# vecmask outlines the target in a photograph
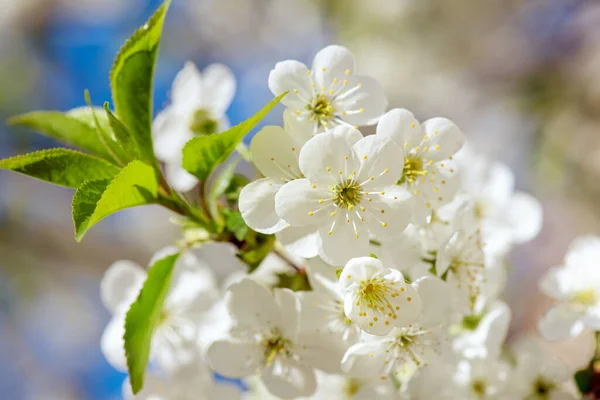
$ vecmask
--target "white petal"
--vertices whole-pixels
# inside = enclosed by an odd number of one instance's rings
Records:
[[[539,322],[538,327],[543,337],[549,340],[564,340],[576,337],[584,330],[584,323],[581,321],[582,315],[574,310],[566,304],[559,304],[548,311]]]
[[[565,264],[569,267],[580,267],[586,265],[594,264],[600,255],[600,237],[596,236],[589,235],[576,238],[571,244],[568,249],[565,258]]]
[[[217,340],[210,345],[207,351],[207,356],[209,364],[213,370],[222,375],[231,378],[242,378],[253,375],[262,369],[264,361],[264,350],[260,345],[253,343],[234,341],[236,340]]]
[[[198,182],[197,178],[185,170],[181,165],[181,160],[174,162],[169,162],[165,164],[165,175],[167,181],[171,187],[177,191],[183,192],[187,192],[194,188]]]
[[[278,327],[281,321],[280,311],[268,289],[250,279],[246,278],[239,282],[231,285],[226,296],[226,302],[227,308],[234,322],[241,328],[251,328],[263,331],[267,330],[271,327]]]
[[[298,328],[298,323],[300,308],[300,299],[289,289],[275,289],[273,293],[274,298],[280,310],[281,322],[279,326],[280,331],[284,337],[291,339],[295,338]]]
[[[360,168],[357,179],[358,182],[367,182],[361,187],[367,191],[381,189],[395,184],[401,178],[402,174],[404,159],[402,150],[394,143],[389,139],[380,137],[376,135],[370,135],[358,141],[353,147],[360,161]]]
[[[267,388],[272,394],[284,399],[291,399],[302,396],[310,396],[316,389],[316,379],[314,370],[307,365],[298,362],[291,358],[287,358],[282,360],[278,359],[262,372],[262,381]]]
[[[344,126],[338,126],[332,130],[319,134],[308,141],[301,150],[299,162],[300,162],[300,168],[305,176],[313,183],[319,185],[330,185],[335,184],[351,176],[352,172],[358,172],[360,167],[360,163],[352,147],[359,140],[363,138],[360,132],[350,127]]]
[[[419,145],[424,136],[420,124],[415,118],[412,112],[405,109],[392,109],[380,118],[377,128],[377,136],[385,137],[389,138],[395,142],[400,146],[405,146],[405,142],[407,148],[412,148]]]
[[[596,331],[600,329],[600,306],[597,305],[587,310],[582,320],[586,327]]]
[[[423,277],[414,282],[412,285],[416,290],[422,303],[422,313],[420,323],[423,327],[428,328],[446,322],[451,313],[452,305],[448,299],[451,297],[450,290],[447,283],[436,277]]]
[[[386,352],[388,347],[385,342],[379,341],[366,342],[358,343],[349,348],[342,361],[342,369],[349,377],[364,378],[378,378],[382,376],[387,376],[390,365],[385,363],[388,356]]]
[[[511,227],[513,241],[516,243],[522,243],[531,240],[538,234],[542,227],[543,213],[541,205],[539,201],[531,195],[521,192],[517,192],[511,198],[508,203],[506,216]]]
[[[103,277],[100,288],[102,301],[106,307],[111,313],[115,313],[121,306],[128,305],[134,301],[141,288],[146,277],[146,271],[136,263],[126,260],[121,260],[114,263],[108,268]]]
[[[286,109],[283,114],[284,124],[284,128],[288,133],[299,145],[303,145],[314,136],[314,131],[313,124],[309,121],[305,119],[299,119],[288,109]],[[299,149],[297,149],[299,154]]]
[[[317,211],[324,208],[319,202],[320,199],[328,199],[331,195],[323,190],[327,190],[324,186],[313,188],[308,179],[298,179],[287,183],[281,187],[275,196],[275,206],[277,214],[291,225],[301,227],[321,223],[328,215],[325,210]]]
[[[250,183],[243,188],[239,196],[238,206],[244,220],[249,227],[258,232],[269,234],[278,232],[286,227],[287,223],[276,214],[275,207],[275,196],[277,192],[282,186],[278,183],[269,178],[263,178]]]
[[[208,310],[217,298],[217,283],[213,272],[205,262],[200,260],[191,251],[184,251],[177,261],[172,277],[170,289],[165,302],[165,306],[170,310],[178,310],[180,318],[184,313],[187,317],[195,319],[202,313]]]
[[[423,145],[429,148],[425,153],[425,157],[434,161],[440,161],[454,155],[462,146],[465,140],[464,136],[458,127],[451,121],[445,118],[431,118],[424,122],[422,127],[428,139],[423,141]]]
[[[177,114],[182,115],[192,112],[200,106],[203,93],[203,87],[201,74],[193,62],[188,61],[178,73],[175,78],[171,89],[172,107],[177,110]]]
[[[329,88],[336,77],[340,82],[349,75],[355,73],[355,63],[354,56],[347,48],[337,45],[330,45],[319,51],[315,56],[313,60],[312,69],[316,84],[320,87],[324,87]]]
[[[320,246],[320,237],[314,225],[310,225],[306,227],[291,227],[284,229],[277,233],[277,239],[285,248],[288,251],[295,254],[300,257],[307,258],[317,257]]]
[[[356,126],[371,125],[376,123],[384,114],[388,103],[383,88],[378,81],[370,77],[362,76],[350,77],[348,85],[349,90],[356,85],[360,85],[360,89],[347,96],[335,101],[335,105],[349,113],[345,115],[342,114],[341,118],[348,123]],[[348,112],[353,110],[360,112],[356,113]]]
[[[301,357],[302,361],[313,367],[324,371],[328,373],[341,373],[340,364],[346,348],[340,338],[334,335],[329,335],[324,332],[322,333],[313,332],[311,333],[306,332],[301,334],[298,339],[299,347],[297,354]]]
[[[340,285],[343,290],[347,290],[352,284],[368,280],[375,274],[384,268],[383,263],[378,259],[371,257],[364,256],[350,259],[344,267],[339,278]]]
[[[182,150],[187,141],[193,137],[189,127],[186,125],[187,121],[186,117],[177,113],[170,105],[162,111],[158,113],[154,120],[152,125],[153,141],[153,146],[156,157],[161,161],[166,162],[174,162],[182,158]]]
[[[352,258],[363,256],[369,253],[369,237],[368,232],[364,223],[350,219],[349,223],[346,213],[338,211],[334,217],[331,217],[331,225],[320,226],[319,231],[321,242],[321,248],[319,254],[323,260],[332,265],[337,266],[343,265]]]
[[[286,106],[293,110],[304,108],[305,103],[302,99],[308,100],[312,99],[312,92],[311,81],[308,68],[303,64],[297,61],[291,60],[287,60],[276,64],[274,69],[270,73],[268,80],[268,86],[272,93],[277,96],[287,91],[291,92],[280,101]],[[298,90],[297,94],[294,90]]]
[[[569,283],[570,282],[568,269],[555,267],[548,270],[539,282],[539,288],[543,293],[552,298],[559,300],[566,300],[571,297],[572,287]]]
[[[251,142],[250,149],[253,161],[262,174],[280,183],[302,177],[298,163],[298,159],[300,151],[300,144],[290,136],[291,135],[282,128],[277,126],[267,126],[257,133]]]
[[[408,225],[411,220],[413,207],[413,198],[405,188],[397,186],[390,186],[381,191],[379,194],[371,195],[372,201],[365,204],[366,212],[364,217],[368,224],[369,231],[377,236],[377,238],[384,240],[400,237]]]
[[[101,338],[101,350],[110,365],[119,371],[123,372],[127,372],[127,363],[124,348],[124,343],[123,336],[125,332],[125,314],[119,314],[114,316],[106,327]]]
[[[236,88],[236,80],[234,75],[230,68],[222,64],[211,64],[203,70],[203,93],[202,91],[203,102],[213,113],[213,115],[219,116],[224,114],[231,103],[235,94]]]

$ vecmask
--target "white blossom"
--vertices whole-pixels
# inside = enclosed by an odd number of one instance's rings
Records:
[[[307,232],[319,232],[319,255],[330,265],[343,265],[351,258],[368,254],[370,235],[387,238],[400,236],[409,223],[411,197],[405,189],[393,185],[401,175],[402,165],[396,162],[401,155],[400,149],[388,140],[375,136],[363,137],[358,130],[344,126],[339,127],[318,135],[309,140],[302,149],[299,160],[300,169],[305,178],[294,180],[285,184],[275,195],[275,205],[277,214],[293,227],[305,227]]]
[[[192,62],[187,62],[181,71],[177,74],[171,89],[171,103],[156,116],[152,126],[154,143],[154,151],[157,159],[165,164],[166,180],[176,190],[185,192],[191,190],[198,182],[195,177],[182,168],[182,149],[189,140],[198,135],[207,135],[219,133],[229,128],[229,120],[225,114],[234,96],[236,88],[235,77],[229,68],[221,64],[211,64],[201,74]]]
[[[315,134],[339,125],[356,126],[373,124],[385,111],[387,101],[381,85],[373,78],[355,74],[355,63],[353,54],[344,47],[331,45],[318,52],[313,61],[312,70],[308,69],[306,65],[294,60],[289,60],[277,63],[269,76],[269,88],[275,96],[287,91],[291,92],[282,99],[282,103],[300,120],[309,121]]]
[[[578,336],[585,328],[600,330],[600,270],[597,265],[600,257],[600,238],[593,236],[585,236],[577,239],[572,243],[567,252],[564,265],[550,269],[540,282],[540,288],[545,294],[559,302],[554,307],[550,309],[540,321],[539,328],[544,337],[550,340],[562,340]]]

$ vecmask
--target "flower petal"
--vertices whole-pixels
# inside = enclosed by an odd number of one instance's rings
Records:
[[[171,187],[177,191],[183,192],[187,192],[194,188],[198,182],[197,178],[185,170],[181,165],[181,159],[174,162],[167,162],[165,165],[165,176],[167,181]]]
[[[564,340],[576,337],[583,331],[584,325],[581,319],[582,315],[574,310],[567,304],[559,304],[548,311],[538,323],[538,328],[545,339],[555,341]]]
[[[289,227],[277,233],[277,239],[284,246],[286,250],[291,252],[300,257],[307,258],[312,258],[317,256],[320,248],[320,237],[315,226],[313,224],[305,227]]]
[[[263,178],[250,183],[241,190],[239,197],[238,206],[244,220],[249,227],[258,232],[266,234],[271,234],[280,231],[286,227],[287,223],[276,214],[275,207],[275,195],[282,186],[278,183],[269,178]]]
[[[289,289],[275,289],[273,293],[274,298],[280,310],[281,322],[279,328],[284,337],[291,339],[295,338],[297,333],[300,308],[300,299]]]
[[[365,342],[358,343],[350,347],[342,359],[342,369],[348,376],[358,378],[378,378],[382,376],[387,376],[390,368],[386,362],[388,355],[386,352],[388,347],[384,341],[378,341],[374,340]]]
[[[294,116],[290,110],[286,109],[283,114],[284,124],[284,128],[287,133],[301,146],[302,146],[315,135],[313,125],[309,120],[303,119],[300,120]],[[299,154],[300,149],[298,149]]]
[[[283,128],[276,126],[267,126],[257,133],[251,142],[250,149],[253,161],[261,173],[277,182],[281,183],[301,177],[298,161],[301,146]]]
[[[293,226],[304,226],[313,225],[322,222],[327,216],[318,200],[327,199],[332,195],[324,191],[325,187],[320,187],[313,188],[308,179],[298,179],[287,183],[281,187],[275,196],[275,208],[278,215]]]
[[[208,362],[212,369],[224,376],[231,378],[242,378],[253,375],[260,371],[263,367],[264,363],[264,350],[259,344],[225,339],[223,340],[218,340],[212,343],[207,350],[207,356]]]
[[[141,288],[146,277],[146,271],[136,263],[126,260],[120,260],[112,264],[105,273],[102,279],[100,289],[103,303],[110,312],[115,313],[119,308],[130,305],[135,299]]]
[[[389,139],[374,135],[370,135],[356,142],[353,147],[360,161],[360,167],[357,180],[359,182],[367,182],[361,186],[366,191],[381,189],[395,184],[401,178],[404,161],[404,157],[402,149]]]
[[[319,227],[319,232],[321,240],[321,248],[319,254],[323,260],[332,265],[337,266],[343,265],[352,258],[363,256],[369,253],[369,235],[365,223],[348,218],[347,213],[338,211],[332,219],[332,224]]]
[[[203,69],[203,88],[202,95],[204,105],[212,111],[213,115],[218,116],[224,115],[231,103],[235,94],[236,88],[236,80],[234,75],[230,68],[222,64],[212,64]]]
[[[185,125],[187,120],[184,116],[177,114],[176,110],[171,105],[157,114],[152,124],[153,142],[153,146],[156,157],[161,161],[166,162],[174,162],[182,158],[182,150],[184,146],[192,137],[189,127]]]
[[[518,192],[513,195],[508,204],[506,209],[507,213],[506,216],[511,228],[512,238],[515,243],[524,243],[534,238],[539,232],[542,226],[543,214],[542,207],[539,201],[531,195],[522,192]]]
[[[357,142],[362,138],[362,134],[357,130],[347,126],[339,126],[331,130],[320,134],[308,141],[301,150],[299,162],[301,171],[309,179],[311,183],[329,185],[335,184],[351,176],[353,172],[358,172],[360,167],[360,163],[352,147]]]
[[[314,370],[309,366],[298,362],[292,358],[278,359],[262,372],[262,381],[269,391],[274,395],[284,399],[292,399],[298,397],[304,397],[312,395],[316,389],[316,378]]]
[[[355,63],[354,56],[347,48],[337,45],[330,45],[319,51],[314,57],[312,67],[312,73],[316,83],[319,88],[324,87],[328,89],[336,78],[341,81],[351,74],[355,73]]]
[[[277,96],[287,91],[291,91],[281,101],[285,106],[290,107],[293,111],[304,108],[306,102],[301,99],[309,101],[312,99],[312,93],[311,80],[308,68],[303,64],[297,61],[291,60],[287,60],[276,64],[274,69],[269,73],[268,84],[269,88],[274,95]]]
[[[231,285],[225,299],[227,308],[235,324],[241,329],[247,328],[263,331],[267,330],[271,327],[278,327],[281,322],[281,318],[280,311],[271,294],[267,288],[245,277],[241,281]]]
[[[395,186],[391,186],[386,188],[379,193],[371,196],[372,200],[365,207],[367,210],[365,217],[370,232],[374,234],[380,239],[385,240],[391,238],[396,238],[401,236],[411,220],[413,207],[413,198],[404,187]]]
[[[370,77],[364,76],[355,76],[348,79],[348,87],[351,89],[357,85],[361,88],[344,97],[343,94],[335,101],[335,105],[341,109],[347,111],[346,115],[342,114],[341,118],[348,123],[355,126],[371,125],[376,123],[384,114],[388,104],[386,96],[382,86],[378,81]],[[360,111],[352,113],[348,111]]]
[[[314,332],[305,332],[299,335],[298,342],[300,345],[297,354],[301,357],[302,361],[309,365],[329,373],[341,373],[340,363],[346,349],[339,337],[330,334]]]
[[[444,323],[451,313],[451,304],[448,300],[451,296],[449,288],[447,283],[436,277],[422,277],[411,285],[416,289],[422,304],[422,309],[420,323],[423,327],[428,328]]]
[[[440,161],[452,156],[461,148],[465,141],[464,136],[458,127],[451,121],[445,118],[431,118],[424,122],[422,126],[423,130],[428,138],[423,140],[422,144],[429,149],[423,153],[425,157],[434,161]]]
[[[392,109],[380,118],[376,131],[378,136],[389,138],[400,146],[403,146],[410,149],[421,144],[424,135],[419,123],[415,118],[412,112],[405,109]]]
[[[101,339],[101,349],[104,356],[110,365],[119,371],[123,372],[127,372],[127,363],[124,348],[124,341],[123,336],[125,332],[125,314],[116,314],[111,320],[104,330]]]
[[[573,289],[572,285],[570,285],[569,270],[561,267],[555,267],[549,269],[541,279],[538,284],[541,291],[549,297],[559,300],[567,300],[571,297],[571,293]]]
[[[202,77],[196,66],[192,61],[187,61],[184,66],[177,74],[173,82],[171,90],[172,102],[172,107],[176,110],[178,115],[184,115],[192,112],[201,105],[201,101],[203,94],[203,82]]]

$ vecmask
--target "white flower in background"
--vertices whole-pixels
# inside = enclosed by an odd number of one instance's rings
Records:
[[[404,189],[394,185],[401,175],[402,164],[397,162],[402,153],[397,145],[375,135],[363,138],[359,131],[345,126],[341,126],[316,136],[307,142],[301,151],[299,161],[300,171],[306,177],[286,183],[275,195],[275,205],[277,214],[293,227],[304,227],[307,232],[318,232],[320,239],[319,255],[330,265],[343,265],[351,258],[369,254],[369,244],[370,236],[389,238],[400,236],[409,223],[411,195]]]
[[[431,277],[424,277],[413,283],[422,304],[422,311],[417,320],[393,329],[388,335],[381,337],[366,337],[364,341],[353,345],[346,353],[342,361],[342,368],[349,376],[360,377],[368,377],[385,379],[397,370],[402,372],[428,364],[437,358],[442,352],[447,339],[445,325],[450,309],[448,300],[449,292],[446,284],[437,278]],[[401,307],[397,314],[403,313]]]
[[[585,236],[577,239],[572,243],[567,252],[564,265],[550,269],[540,282],[540,289],[548,296],[560,302],[544,315],[539,323],[539,328],[543,336],[550,340],[563,340],[577,336],[586,328],[600,331],[600,269],[597,262],[600,258],[600,237],[592,236]]]
[[[128,378],[123,385],[123,398],[126,400],[235,400],[242,399],[240,389],[229,383],[220,383],[216,382],[208,366],[199,359],[189,364],[184,366],[180,370],[168,377],[150,371],[145,374],[144,385],[141,391],[135,395],[132,392]]]
[[[189,252],[183,252],[176,263],[169,291],[165,300],[160,321],[152,340],[150,357],[162,370],[173,371],[194,359],[197,349],[196,344],[200,320],[204,314],[213,304],[217,298],[216,286],[212,271]],[[112,366],[121,371],[127,370],[123,338],[126,314],[131,304],[136,298],[147,276],[147,271],[135,263],[127,261],[117,261],[107,270],[101,284],[102,299],[106,307],[114,314],[102,336],[101,348],[108,361]],[[168,248],[160,251],[153,258],[158,259],[172,249]]]
[[[443,358],[436,362],[422,367],[415,371],[406,385],[402,395],[401,399],[406,400],[423,400],[427,399],[446,400],[453,400],[462,399],[463,389],[453,383],[453,376],[455,372],[455,365]]]
[[[523,339],[513,347],[512,352],[516,361],[516,366],[511,372],[509,382],[507,386],[510,398],[515,398],[533,400],[572,400],[576,398],[563,389],[563,385],[568,382],[571,378],[572,373],[564,362],[558,359],[552,358],[545,354],[539,343],[535,340],[531,339]]]
[[[370,257],[361,257],[350,260],[342,270],[340,276],[340,282],[344,295],[344,311],[347,317],[367,332],[376,335],[386,335],[395,327],[404,327],[416,321],[421,313],[421,300],[413,287],[405,282],[403,275],[400,271],[386,268],[380,260]]]
[[[487,358],[494,359],[500,356],[503,344],[507,334],[510,322],[511,314],[510,310],[506,303],[498,301],[491,304],[484,314],[478,314],[465,316],[459,329],[459,333],[452,341],[452,345],[455,352],[466,358]]]
[[[234,96],[236,88],[235,77],[229,68],[221,64],[213,64],[207,67],[201,74],[192,62],[187,62],[181,71],[177,74],[171,89],[171,97],[172,103],[157,115],[152,125],[154,144],[154,149],[157,159],[165,164],[166,180],[176,190],[185,192],[190,190],[198,183],[197,179],[182,168],[182,149],[189,140],[198,135],[209,135],[219,133],[229,128],[229,123],[226,112]]]
[[[226,304],[234,324],[229,337],[213,342],[208,349],[207,356],[211,367],[222,375],[233,378],[241,378],[260,375],[262,381],[271,393],[285,399],[311,395],[315,391],[316,381],[314,368],[320,368],[331,373],[339,370],[340,357],[333,353],[326,337],[313,334],[305,334],[300,330],[299,323],[300,302],[293,292],[287,289],[275,289],[273,295],[263,286],[249,279],[244,279],[231,286],[226,296]]]
[[[510,370],[509,366],[505,363],[492,358],[486,359],[462,360],[457,363],[456,371],[454,375],[454,381],[457,386],[463,390],[463,395],[457,398],[468,400],[497,399],[501,398],[505,390]]]
[[[398,179],[398,184],[406,189],[415,196],[413,219],[413,223],[424,224],[432,211],[451,201],[459,189],[460,181],[458,180],[456,164],[452,160],[454,154],[460,149],[464,142],[464,136],[458,127],[450,120],[443,118],[432,118],[420,124],[409,110],[401,109],[393,109],[385,114],[380,120],[377,126],[377,136],[391,139],[403,149],[404,157],[397,157],[395,162],[403,164],[402,176]]]
[[[538,234],[542,226],[543,214],[540,202],[529,194],[515,190],[515,176],[507,165],[487,159],[482,155],[475,153],[471,147],[465,146],[456,154],[455,161],[460,166],[462,186],[462,190],[475,202],[477,216],[481,221],[486,242],[501,252],[506,252],[511,244],[519,244],[529,241]]]
[[[355,62],[353,54],[344,47],[332,45],[323,49],[315,56],[311,71],[304,64],[293,60],[289,60],[277,63],[269,76],[269,87],[273,94],[277,96],[286,91],[291,92],[282,99],[282,103],[300,120],[309,121],[312,125],[314,134],[333,128],[339,125],[358,126],[374,124],[385,111],[387,101],[382,87],[375,79],[365,76],[355,75]]]

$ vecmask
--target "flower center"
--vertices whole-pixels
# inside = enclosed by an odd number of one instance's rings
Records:
[[[546,380],[542,377],[538,377],[538,379],[534,382],[533,389],[533,393],[539,397],[541,399],[546,399],[554,388],[555,386],[553,383]]]
[[[207,135],[211,135],[217,133],[218,127],[218,121],[214,120],[211,116],[210,112],[206,110],[202,109],[197,109],[193,114],[191,123],[189,129],[196,135],[200,136]]]
[[[352,180],[346,180],[344,183],[336,185],[333,189],[335,193],[334,204],[340,208],[352,210],[356,205],[360,203],[362,196],[362,189],[357,183]]]
[[[575,303],[585,306],[592,306],[597,303],[598,299],[598,295],[595,290],[590,288],[591,289],[586,289],[577,291],[573,294],[572,299]]]
[[[487,391],[487,386],[486,382],[482,379],[477,379],[472,382],[472,383],[471,387],[474,394],[475,394],[479,397],[483,397],[486,395]]]
[[[345,384],[344,389],[345,398],[349,399],[353,399],[360,389],[362,385],[362,384],[359,380],[354,378],[349,378],[351,379],[347,379]]]
[[[335,109],[332,104],[331,100],[326,95],[322,94],[318,94],[313,99],[311,103],[306,105],[307,110],[311,113],[310,121],[316,121],[320,127],[327,126],[330,121],[335,117]]]
[[[264,353],[267,366],[273,362],[278,355],[282,355],[286,356],[290,354],[291,342],[283,337],[277,330],[270,337],[263,339],[262,344],[265,348]]]
[[[383,280],[370,280],[362,283],[359,291],[359,296],[368,308],[375,309],[380,309],[383,307],[387,307],[389,303],[386,298],[385,298],[389,291],[385,284]]]
[[[423,161],[421,158],[413,156],[408,156],[405,160],[403,171],[403,175],[397,183],[399,186],[407,182],[412,183],[420,176],[429,174],[427,173],[429,172],[423,169]]]

